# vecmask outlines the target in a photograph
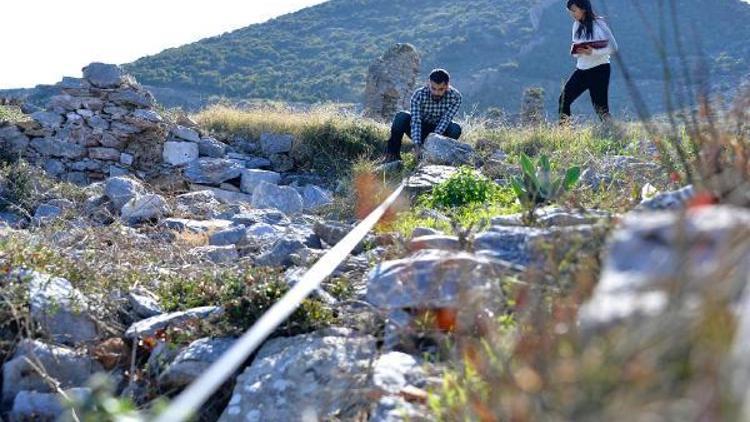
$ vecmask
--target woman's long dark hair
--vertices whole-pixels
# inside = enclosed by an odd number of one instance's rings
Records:
[[[590,0],[567,0],[567,8],[570,9],[574,5],[586,12],[583,20],[576,33],[576,37],[584,39],[592,39],[594,35],[593,24],[598,17],[594,11]]]

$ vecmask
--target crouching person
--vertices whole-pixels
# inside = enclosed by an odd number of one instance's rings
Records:
[[[430,74],[427,85],[415,91],[411,99],[410,112],[402,111],[396,114],[392,126],[385,159],[386,162],[401,160],[400,151],[404,134],[408,135],[415,144],[415,156],[421,157],[421,145],[431,132],[455,139],[459,138],[462,132],[461,127],[453,121],[462,103],[462,96],[459,91],[450,85],[450,74],[444,69],[435,69]]]

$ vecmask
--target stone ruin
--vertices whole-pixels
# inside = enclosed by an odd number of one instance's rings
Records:
[[[54,86],[59,89],[59,94],[51,97],[45,110],[33,112],[29,119],[0,129],[0,140],[6,155],[22,156],[31,163],[43,168],[51,175],[70,182],[83,185],[117,175],[136,174],[145,179],[158,170],[162,160],[162,147],[168,131],[167,125],[162,117],[155,109],[154,97],[117,66],[93,63],[83,69],[83,78],[65,78]]]
[[[369,68],[364,101],[365,115],[378,120],[390,121],[399,110],[408,110],[411,96],[414,90],[420,66],[420,57],[415,47],[410,44],[399,43],[388,49],[383,56],[375,61]]]
[[[293,183],[281,177],[297,168],[290,152],[295,141],[292,135],[264,133],[257,139],[216,139],[209,136],[186,116],[168,118],[160,113],[153,95],[116,65],[93,63],[83,69],[83,78],[65,78],[54,86],[58,94],[51,97],[45,109],[28,114],[23,122],[0,122],[0,151],[4,157],[22,157],[35,166],[43,168],[51,176],[80,185],[85,185],[112,177],[127,175],[143,180],[162,190],[182,191],[212,190],[221,199],[231,202],[250,202],[253,191],[261,183]]]

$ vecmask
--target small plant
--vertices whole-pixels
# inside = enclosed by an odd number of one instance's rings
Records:
[[[520,159],[523,176],[512,178],[511,183],[512,187],[522,205],[533,215],[534,209],[539,205],[546,204],[555,201],[564,193],[571,190],[576,184],[580,177],[580,168],[576,166],[568,169],[563,177],[555,177],[552,173],[550,161],[546,155],[541,155],[535,167],[532,161],[526,154],[522,154]]]
[[[242,332],[253,324],[289,290],[289,285],[283,280],[283,274],[276,270],[255,268],[256,269],[229,269],[214,273],[210,271],[198,274],[194,277],[179,277],[164,282],[157,291],[166,310],[171,311],[185,310],[193,307],[219,305],[226,309],[222,319],[222,329],[228,333]],[[280,333],[300,334],[331,325],[335,320],[334,312],[317,299],[306,299],[279,330]]]
[[[279,273],[265,273],[259,270],[259,279],[250,281],[235,280],[233,284],[227,287],[223,293],[223,301],[226,311],[226,322],[230,325],[229,330],[235,329],[240,332],[245,330],[251,326],[272,306],[277,302],[291,289]],[[321,302],[314,299],[305,299],[300,306],[279,329],[278,332],[293,335],[310,332],[323,327],[329,326],[335,322],[335,316],[332,311]]]
[[[28,120],[29,118],[23,114],[21,110],[18,106],[10,105],[0,105],[0,126],[4,123],[11,123],[20,122],[24,120]]]
[[[431,206],[437,208],[453,208],[465,206],[470,204],[485,203],[489,201],[498,193],[499,187],[491,180],[468,167],[462,167],[453,175],[447,180],[434,188],[428,201]]]
[[[0,169],[0,180],[4,179],[4,186],[0,186],[0,210],[31,212],[35,204],[34,197],[35,189],[34,180],[37,178],[32,167],[23,160],[18,160]]]
[[[539,125],[545,122],[545,118],[544,105],[545,101],[544,99],[545,93],[544,89],[540,87],[529,87],[523,91],[521,118],[522,125]]]

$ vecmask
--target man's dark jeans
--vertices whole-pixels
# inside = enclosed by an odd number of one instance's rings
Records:
[[[394,118],[391,130],[391,136],[388,142],[387,153],[393,156],[400,156],[400,151],[404,133],[411,138],[411,114],[401,110]],[[459,124],[452,121],[443,135],[456,140],[461,136],[462,130]],[[430,133],[434,132],[437,125],[423,122],[420,143],[424,141]]]

